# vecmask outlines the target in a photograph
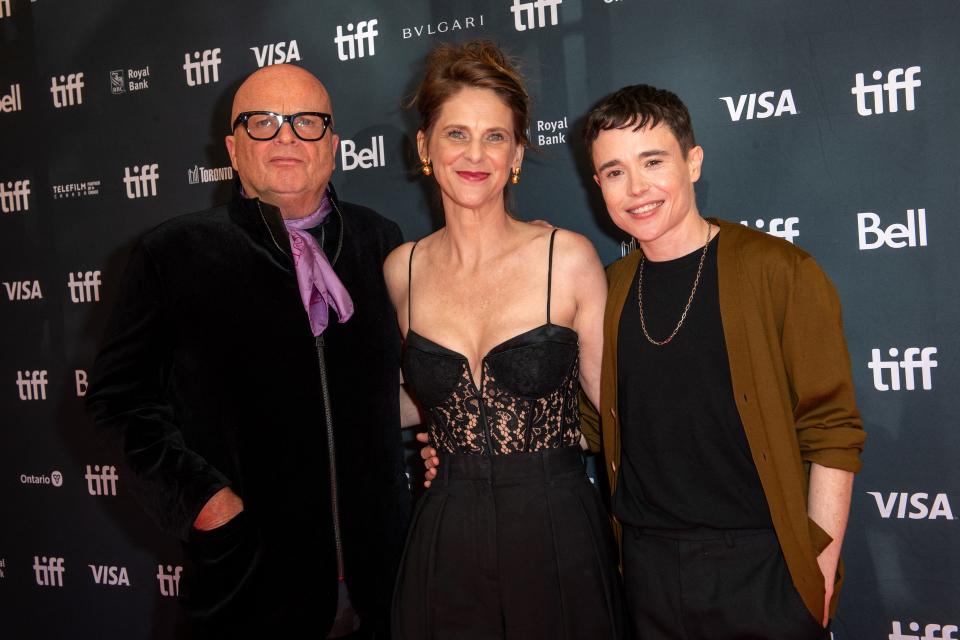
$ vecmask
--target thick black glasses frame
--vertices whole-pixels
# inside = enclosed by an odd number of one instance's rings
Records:
[[[232,129],[235,130],[238,125],[243,124],[245,130],[250,138],[259,141],[266,141],[271,140],[278,135],[284,123],[288,123],[295,136],[304,141],[319,141],[324,137],[326,132],[331,125],[332,119],[331,114],[320,112],[301,112],[285,115],[269,111],[248,111],[246,112],[241,112],[234,121]],[[248,123],[249,118],[256,115],[267,115],[281,118],[280,125],[271,136],[264,138],[256,138],[249,132]],[[323,123],[323,129],[319,137],[315,138],[307,138],[303,137],[294,125],[294,119],[302,116],[312,116],[319,117]]]

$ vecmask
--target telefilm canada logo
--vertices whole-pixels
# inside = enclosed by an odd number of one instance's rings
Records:
[[[272,65],[277,64],[289,63],[301,60],[297,40],[283,41],[256,46],[250,48],[254,55],[257,66],[261,68]]]
[[[54,200],[78,198],[96,196],[100,194],[101,180],[88,180],[86,181],[55,185],[51,186],[52,195]]]
[[[726,104],[731,121],[736,122],[743,120],[762,119],[782,116],[786,114],[797,115],[797,110],[791,89],[786,89],[780,92],[770,90],[757,93],[742,94],[736,99],[731,96],[718,98]]]
[[[406,27],[402,28],[401,33],[404,40],[426,36],[442,35],[447,33],[479,28],[484,26],[484,14],[479,14],[475,16],[465,16],[445,19],[434,22]]]
[[[54,107],[59,109],[83,104],[84,72],[77,72],[51,77],[50,94],[51,92]]]
[[[149,65],[142,68],[133,68],[114,70],[109,71],[110,90],[113,95],[117,95],[149,89],[150,69]]]
[[[195,165],[194,168],[187,170],[188,184],[200,184],[212,182],[216,182],[229,181],[233,179],[234,173],[231,166],[208,168]]]
[[[872,72],[871,77],[877,82],[873,84],[866,84],[864,73],[855,73],[855,86],[851,88],[851,92],[856,98],[856,107],[858,115],[866,117],[887,113],[897,113],[900,109],[900,97],[903,97],[903,107],[905,111],[914,111],[916,107],[915,90],[923,84],[917,76],[921,73],[921,66],[913,66],[906,68],[895,68],[888,71],[884,82],[884,72],[878,69]]]
[[[19,475],[20,484],[42,486],[51,486],[58,488],[62,486],[64,481],[63,474],[58,470],[54,470],[47,474],[31,474],[23,473]]]
[[[768,220],[756,219],[753,224],[757,229],[763,231],[769,235],[786,240],[791,243],[794,243],[794,239],[800,235],[797,225],[799,224],[799,217],[788,217],[786,218],[772,218]],[[749,222],[741,219],[740,224],[747,226],[751,226]]]
[[[521,0],[513,0],[510,10],[514,17],[514,27],[516,31],[523,31],[557,25],[559,20],[558,9],[564,0],[531,0],[525,2]]]

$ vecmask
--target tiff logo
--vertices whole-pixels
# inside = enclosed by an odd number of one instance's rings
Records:
[[[354,141],[345,139],[340,141],[340,147],[343,171],[347,171],[359,168],[365,169],[385,166],[384,140],[382,135],[371,137],[371,146],[356,151],[357,146]]]
[[[947,495],[943,493],[935,494],[932,504],[928,507],[929,493],[921,493],[892,492],[885,495],[871,490],[868,494],[874,497],[881,518],[886,519],[893,517],[897,519],[928,519],[933,520],[941,517],[953,521],[954,517]],[[911,508],[909,512],[907,511],[908,503]],[[894,507],[898,508],[894,516]]]
[[[131,167],[125,167],[123,181],[126,187],[126,195],[128,199],[135,199],[143,197],[152,197],[157,195],[158,183],[159,176],[157,163]]]
[[[19,398],[23,401],[46,400],[46,389],[48,382],[46,370],[36,370],[28,371],[17,371],[17,383]]]
[[[98,496],[107,495],[113,496],[117,495],[117,481],[119,478],[116,472],[116,468],[111,465],[94,465],[91,470],[91,465],[86,465],[86,472],[84,477],[87,481],[87,488],[90,495]]]
[[[30,180],[20,180],[4,182],[0,182],[0,209],[4,213],[11,213],[29,210],[29,197],[32,192],[30,188]]]
[[[99,585],[122,586],[130,586],[129,576],[125,567],[121,567],[102,565],[87,565],[91,570],[94,582]]]
[[[40,586],[63,587],[63,576],[65,572],[64,558],[60,557],[49,557],[44,556],[40,557],[34,556],[34,562],[33,567],[35,574],[36,584]]]
[[[796,116],[797,112],[791,89],[785,89],[779,97],[775,106],[771,100],[777,94],[773,91],[766,91],[758,94],[754,93],[740,95],[735,107],[733,97],[721,97],[720,100],[726,103],[731,120],[738,121],[745,115],[747,120],[756,118],[762,119],[782,116],[785,112]]]
[[[263,45],[259,47],[249,47],[254,54],[258,67],[262,67],[275,64],[288,63],[301,60],[297,40],[292,40],[288,42],[284,41]]]
[[[82,90],[85,85],[83,81],[84,74],[81,72],[65,75],[59,75],[59,82],[57,76],[51,77],[51,85],[50,90],[55,108],[60,108],[83,104],[82,94]]]
[[[511,11],[514,15],[514,25],[517,32],[547,26],[546,9],[550,9],[550,26],[558,25],[558,7],[564,0],[532,0],[526,3],[519,0],[513,0]]]
[[[790,217],[786,218],[776,218],[770,219],[768,223],[761,219],[756,219],[755,224],[756,228],[762,230],[766,227],[766,231],[769,235],[781,238],[793,243],[794,239],[800,235],[799,231],[796,227],[799,221],[798,217]],[[745,226],[750,226],[747,221],[743,220],[739,222]]]
[[[873,381],[875,389],[879,391],[900,390],[901,386],[900,370],[904,370],[905,380],[905,390],[915,390],[915,369],[921,369],[922,390],[932,390],[932,369],[937,367],[938,363],[931,357],[937,353],[937,347],[912,347],[904,349],[902,361],[894,359],[899,356],[898,348],[889,348],[888,353],[894,360],[890,361],[881,360],[880,349],[876,348],[871,350],[871,361],[866,364],[873,372]],[[889,383],[884,380],[884,370],[889,371]]]
[[[343,61],[365,56],[365,46],[369,56],[375,56],[375,37],[380,34],[375,29],[378,19],[357,22],[356,33],[352,33],[354,29],[354,23],[347,24],[347,34],[343,33],[342,26],[337,25],[337,34],[334,40],[337,46],[338,58]]]
[[[859,250],[871,250],[885,245],[892,248],[927,246],[927,239],[925,209],[907,209],[907,221],[906,225],[898,223],[892,224],[885,229],[880,226],[880,218],[877,214],[870,212],[857,213]]]
[[[75,384],[77,397],[83,397],[86,395],[88,384],[88,376],[86,370],[75,369]]]
[[[206,84],[219,81],[219,76],[218,71],[221,60],[219,55],[221,50],[220,48],[216,48],[194,52],[192,61],[190,53],[184,53],[185,62],[182,66],[186,75],[186,81],[188,86],[195,86],[199,84]]]
[[[14,301],[38,299],[42,299],[43,297],[39,281],[35,280],[23,280],[25,281],[3,282],[4,287],[10,301]]]
[[[903,91],[904,95],[905,111],[915,111],[914,89],[921,86],[921,81],[916,77],[921,71],[921,67],[913,66],[906,69],[900,68],[891,69],[887,74],[887,81],[868,85],[864,84],[864,73],[857,73],[855,77],[856,85],[851,88],[851,93],[856,96],[857,106],[857,111],[860,116],[868,116],[884,113],[883,91],[887,93],[887,112],[892,113],[899,111],[899,92]],[[872,75],[873,79],[879,81],[883,76],[882,71],[876,69]],[[868,96],[872,96],[872,104],[868,104]]]
[[[10,0],[0,0],[0,19],[12,16],[11,11]]]
[[[72,303],[100,302],[101,271],[97,270],[93,271],[70,273],[67,285],[70,293],[70,299]]]
[[[179,586],[182,570],[182,566],[178,566],[174,567],[170,565],[164,566],[158,564],[158,572],[156,576],[159,584],[159,588],[161,596],[170,597],[175,597],[179,596]]]
[[[891,632],[888,636],[888,640],[951,640],[955,638],[954,634],[960,630],[957,625],[948,625],[928,624],[924,626],[923,635],[914,635],[904,634],[900,621],[892,621]],[[916,622],[910,622],[908,626],[910,631],[915,632],[920,632],[920,625]]]

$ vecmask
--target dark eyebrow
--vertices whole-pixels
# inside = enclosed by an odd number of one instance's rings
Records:
[[[650,157],[667,155],[667,150],[654,149],[652,150],[644,151],[638,154],[640,158],[648,158]],[[597,169],[598,174],[606,169],[622,163],[619,159],[614,159],[600,165]]]

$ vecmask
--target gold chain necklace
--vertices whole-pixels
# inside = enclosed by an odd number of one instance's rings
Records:
[[[643,273],[645,261],[645,256],[641,253],[638,278],[638,301],[640,320],[643,334],[650,343],[656,346],[663,346],[671,342],[678,332],[686,318],[699,283],[710,240],[710,235],[712,226],[710,222],[707,222],[707,238],[702,251],[698,268],[691,292],[680,318],[676,326],[667,338],[662,341],[658,341],[651,337],[645,324],[642,299],[643,281]]]

